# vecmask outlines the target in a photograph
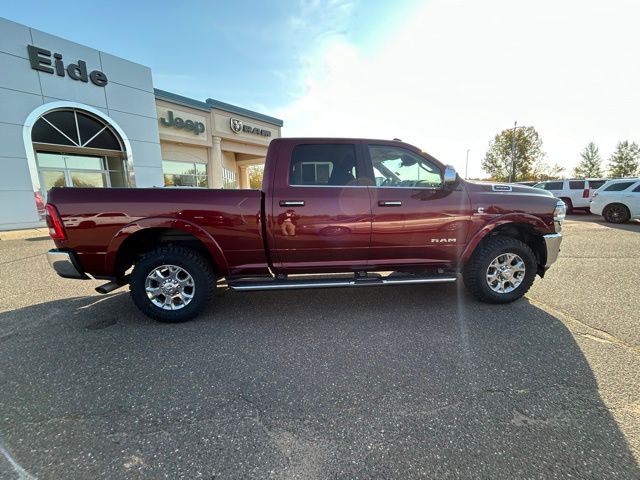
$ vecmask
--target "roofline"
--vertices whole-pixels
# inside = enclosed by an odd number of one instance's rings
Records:
[[[185,106],[208,112],[213,108],[240,115],[275,125],[281,127],[283,126],[283,120],[256,112],[240,107],[219,101],[209,98],[204,102],[180,95],[170,92],[154,88],[154,94],[157,99],[179,104]]]

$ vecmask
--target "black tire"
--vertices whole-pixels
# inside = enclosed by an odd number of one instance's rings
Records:
[[[559,198],[565,203],[566,207],[566,213],[569,214],[573,213],[573,209],[574,211],[573,205],[571,199],[567,198]]]
[[[503,236],[494,236],[483,240],[473,253],[463,270],[463,277],[465,285],[471,294],[481,301],[487,303],[510,303],[522,297],[530,288],[534,280],[537,269],[537,262],[535,254],[528,245],[514,238]],[[523,261],[525,265],[525,271],[521,283],[511,292],[502,293],[492,290],[487,279],[488,270],[492,261],[502,254],[511,253],[518,255]]]
[[[626,223],[630,218],[630,213],[628,209],[625,205],[619,203],[615,203],[606,206],[603,210],[602,214],[605,220],[609,223],[619,224]]]
[[[135,266],[132,272],[130,282],[131,297],[136,306],[147,316],[157,321],[170,323],[187,321],[198,315],[207,305],[210,300],[216,285],[216,280],[214,272],[209,262],[199,253],[191,249],[175,245],[158,246],[158,248],[145,254]],[[193,296],[188,302],[174,310],[165,309],[152,303],[146,292],[146,279],[157,268],[164,265],[176,266],[189,274],[193,280],[193,287],[189,291]]]

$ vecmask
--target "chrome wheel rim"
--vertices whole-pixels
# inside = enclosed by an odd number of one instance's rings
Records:
[[[185,307],[192,301],[195,291],[195,283],[190,273],[183,268],[175,265],[163,265],[155,268],[148,275],[145,282],[145,288],[148,299],[156,306],[164,310],[178,310]]]
[[[497,293],[504,294],[512,292],[520,286],[525,278],[526,268],[524,261],[519,255],[511,253],[504,253],[499,255],[490,263],[486,273],[486,281],[491,290]]]

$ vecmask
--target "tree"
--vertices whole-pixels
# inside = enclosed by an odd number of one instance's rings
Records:
[[[618,143],[614,152],[609,160],[609,173],[611,177],[615,178],[635,176],[639,169],[640,161],[640,147],[634,142],[630,143],[626,140]]]
[[[588,144],[580,154],[582,159],[574,171],[574,175],[579,178],[603,177],[602,164],[598,148],[593,141],[588,143]]]
[[[522,180],[531,180],[544,181],[548,180],[561,178],[565,168],[557,164],[555,164],[552,166],[548,164],[542,160],[534,163],[531,174],[528,176],[522,178]]]
[[[542,149],[542,142],[539,135],[533,127],[525,127],[514,130],[510,129],[504,130],[495,136],[491,142],[482,162],[482,168],[496,181],[508,181],[513,172],[513,181],[524,180],[534,178],[534,173],[537,165],[543,165],[544,153]],[[512,166],[512,140],[514,144],[514,158]]]
[[[262,183],[264,171],[264,165],[251,165],[248,169],[249,181],[249,185],[251,189],[262,189]]]

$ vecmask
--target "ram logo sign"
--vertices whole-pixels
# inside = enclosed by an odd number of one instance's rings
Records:
[[[456,243],[458,239],[454,238],[432,238],[431,241],[431,243],[446,243],[444,244],[452,243]]]

